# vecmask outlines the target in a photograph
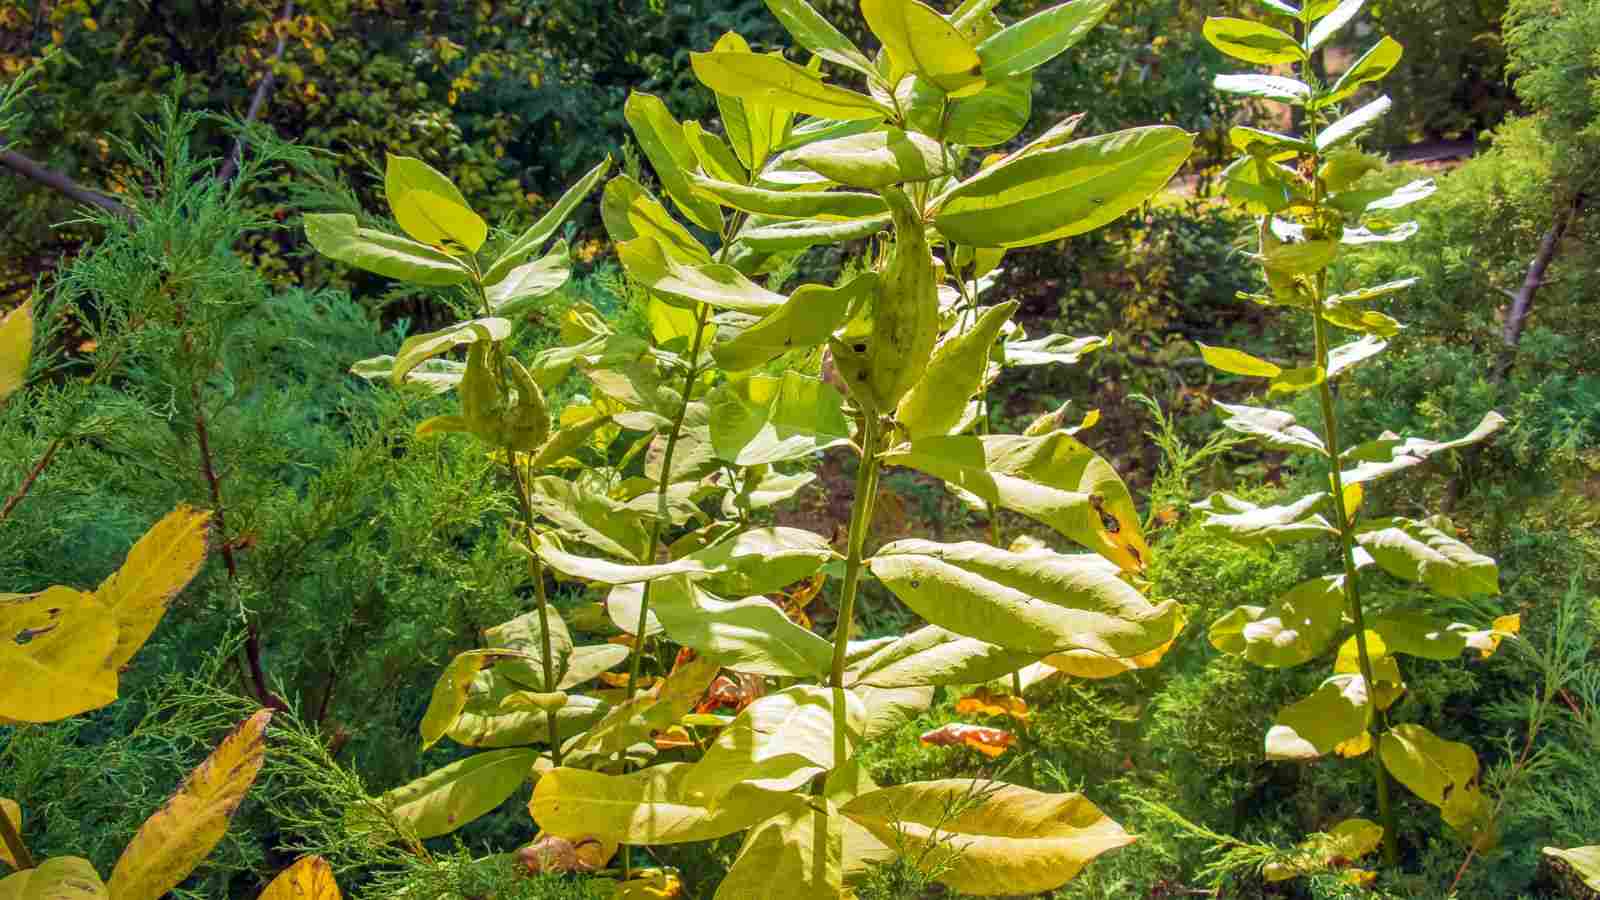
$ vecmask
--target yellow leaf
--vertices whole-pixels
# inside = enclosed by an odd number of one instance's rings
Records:
[[[117,644],[117,626],[112,616],[92,595],[58,585],[36,595],[0,594],[0,685],[0,718],[39,723],[54,721],[105,706],[117,698],[117,672],[105,664]]]
[[[0,797],[0,815],[4,815],[11,823],[14,828],[20,835],[23,823],[22,809],[16,801],[9,798]],[[8,846],[4,841],[0,841],[0,861],[14,868],[18,868],[16,860],[12,855]]]
[[[194,770],[162,809],[146,820],[119,858],[109,883],[116,900],[157,900],[182,881],[212,850],[225,833],[232,815],[262,768],[265,751],[265,732],[273,712],[261,709],[221,742],[215,751]]]
[[[94,900],[111,896],[89,861],[76,857],[55,857],[45,861],[35,868],[17,872],[0,881],[0,900]]]
[[[463,250],[470,254],[481,248],[487,237],[487,224],[470,207],[458,188],[440,172],[418,159],[390,154],[387,161],[385,183],[387,198],[395,218],[405,232],[417,241],[451,251]]]
[[[1002,729],[959,723],[950,723],[922,734],[919,741],[930,746],[965,746],[975,750],[990,758],[998,757],[1015,745],[1016,739],[1013,734]]]
[[[1158,664],[1171,649],[1187,624],[1186,619],[1181,613],[1174,618],[1172,639],[1150,651],[1127,658],[1115,658],[1087,649],[1080,649],[1049,655],[1042,660],[1044,665],[1071,676],[1092,680],[1100,680],[1114,677],[1132,671],[1152,668]]]
[[[107,665],[115,671],[125,665],[149,637],[164,614],[168,603],[197,573],[206,555],[206,530],[211,513],[181,505],[154,526],[135,544],[121,568],[102,583],[94,596],[111,611],[118,629],[117,645]]]
[[[34,327],[29,303],[25,303],[7,314],[0,322],[0,403],[24,384],[27,373],[32,346]]]
[[[326,860],[319,856],[304,856],[281,873],[265,888],[257,900],[340,900],[341,895],[336,883],[331,867]]]
[[[1020,697],[992,692],[986,687],[981,687],[958,701],[955,708],[958,715],[969,716],[1008,716],[1024,722],[1031,716],[1026,701]]]
[[[456,656],[441,675],[436,683],[419,729],[422,737],[422,749],[426,750],[443,737],[455,723],[467,705],[469,690],[478,674],[485,666],[491,664],[504,651],[469,651]]]

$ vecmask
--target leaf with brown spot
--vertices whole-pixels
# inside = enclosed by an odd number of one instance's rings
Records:
[[[992,758],[1000,756],[1017,742],[1013,734],[1002,729],[959,723],[950,723],[925,733],[919,738],[922,743],[933,746],[966,746]]]
[[[111,894],[119,900],[157,900],[185,879],[222,839],[233,814],[260,772],[265,756],[265,732],[273,712],[263,709],[254,714],[229,736],[189,776],[161,810],[146,820],[119,858],[109,882]]]
[[[336,883],[332,869],[328,862],[320,856],[310,855],[301,858],[281,873],[265,888],[257,900],[340,900],[341,895]]]
[[[118,642],[107,665],[117,670],[127,664],[152,633],[164,614],[168,604],[197,574],[206,557],[206,531],[212,513],[180,505],[149,530],[131,549],[123,565],[100,585],[94,595],[112,611],[118,627]]]

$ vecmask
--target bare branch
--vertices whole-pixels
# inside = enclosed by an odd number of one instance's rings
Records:
[[[283,28],[278,30],[276,47],[270,63],[252,98],[244,121],[247,125],[256,121],[275,86],[276,78],[276,64],[281,61],[286,51],[288,31]],[[234,144],[227,159],[218,175],[218,179],[225,183],[231,180],[238,171],[244,149],[244,136],[241,132]],[[294,0],[287,0],[278,22],[287,23],[295,14]]]
[[[81,204],[95,206],[120,217],[130,222],[134,221],[134,214],[127,206],[109,196],[81,185],[67,176],[46,168],[28,157],[9,149],[4,142],[0,142],[0,164],[31,180],[57,191]]]

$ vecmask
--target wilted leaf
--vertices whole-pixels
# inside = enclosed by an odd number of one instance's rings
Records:
[[[117,698],[118,671],[107,664],[118,646],[119,628],[115,615],[92,595],[57,585],[37,594],[0,594],[0,682],[7,686],[0,693],[0,718],[26,722],[51,722],[105,706]]]
[[[1402,440],[1392,435],[1386,435],[1378,440],[1357,446],[1345,452],[1341,462],[1358,461],[1358,465],[1344,472],[1342,480],[1345,484],[1366,483],[1420,464],[1437,453],[1481,442],[1502,428],[1507,420],[1497,412],[1490,411],[1471,433],[1454,441],[1438,442],[1417,438]]]
[[[105,665],[118,670],[128,663],[154,630],[172,599],[198,572],[206,553],[206,532],[211,513],[180,505],[144,534],[130,551],[123,565],[96,589],[95,597],[109,609],[118,625],[117,647]]]
[[[960,422],[968,400],[982,388],[994,342],[1019,305],[1015,300],[984,310],[973,324],[948,337],[935,350],[921,379],[901,400],[896,411],[896,421],[911,439],[950,434]]]
[[[1467,745],[1442,739],[1420,725],[1402,723],[1381,736],[1380,753],[1385,767],[1395,778],[1422,799],[1439,808],[1445,822],[1462,833],[1481,850],[1494,843],[1492,807],[1478,785],[1479,762],[1473,750]]]
[[[1016,738],[1012,733],[1003,729],[960,723],[950,723],[924,733],[920,738],[921,743],[932,746],[965,746],[991,758],[998,757],[1016,744]]]
[[[111,895],[120,900],[157,900],[185,879],[224,836],[232,816],[253,783],[263,764],[265,752],[265,733],[273,712],[262,709],[245,721],[217,747],[209,757],[193,770],[163,808],[147,819],[123,851],[108,883]]]
[[[331,867],[322,856],[311,855],[302,857],[281,873],[264,889],[256,900],[340,900],[341,896]]]
[[[600,840],[590,836],[575,838],[562,837],[552,834],[541,834],[530,844],[518,850],[516,855],[519,862],[531,873],[552,873],[593,872],[605,867],[618,850],[618,843]]]

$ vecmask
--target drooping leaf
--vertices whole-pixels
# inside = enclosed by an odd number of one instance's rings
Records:
[[[1418,438],[1402,440],[1395,436],[1387,435],[1370,444],[1356,446],[1345,452],[1343,461],[1358,460],[1358,465],[1344,472],[1342,480],[1347,484],[1364,484],[1420,464],[1436,454],[1481,442],[1502,428],[1506,421],[1498,412],[1490,411],[1472,431],[1458,440],[1439,442]]]
[[[561,227],[576,208],[584,201],[610,169],[613,160],[608,156],[602,162],[594,167],[564,192],[557,202],[526,231],[510,243],[492,265],[486,270],[483,280],[485,285],[494,285],[541,248]]]
[[[446,286],[464,283],[471,279],[471,271],[450,255],[425,244],[377,230],[360,227],[355,216],[344,214],[313,214],[303,217],[307,239],[319,253],[337,261],[377,274],[424,286]]]
[[[416,241],[450,251],[453,247],[472,255],[480,249],[487,237],[487,224],[471,208],[459,190],[448,178],[419,159],[388,154],[385,175],[385,193],[396,222]]]
[[[1456,598],[1479,594],[1499,594],[1498,569],[1493,559],[1478,553],[1447,532],[1454,529],[1449,520],[1439,517],[1428,521],[1394,518],[1365,523],[1357,535],[1357,540],[1383,569],[1396,577],[1424,584],[1441,596]]]
[[[1194,136],[1170,126],[1154,126],[1078,140],[1053,148],[1013,157],[966,180],[946,196],[934,223],[940,232],[953,242],[974,247],[1025,247],[1087,232],[1116,219],[1145,201],[1162,188],[1192,152]]]
[[[481,342],[502,342],[510,336],[512,322],[498,317],[477,319],[434,332],[409,337],[401,344],[391,371],[391,382],[398,387],[413,370],[428,360],[461,346]]]
[[[724,601],[703,590],[682,575],[654,580],[651,587],[652,610],[673,642],[678,642],[735,671],[783,677],[809,677],[822,675],[831,664],[832,646],[827,640],[791,622],[781,609],[765,598],[754,596],[735,601]]]
[[[1299,63],[1307,57],[1294,37],[1272,26],[1250,20],[1226,17],[1208,17],[1204,23],[1203,34],[1212,45],[1227,55],[1243,61],[1267,66]]]
[[[729,266],[711,263],[692,265],[679,262],[671,257],[657,240],[646,236],[616,244],[619,258],[631,277],[651,290],[684,304],[704,303],[720,309],[763,315],[781,307],[785,301],[784,297],[759,286]]]
[[[1111,657],[1092,650],[1079,649],[1053,653],[1045,657],[1038,665],[1073,677],[1092,680],[1104,680],[1122,675],[1128,672],[1149,669],[1157,666],[1175,644],[1188,622],[1181,611],[1172,621],[1169,640],[1146,652],[1126,657]]]
[[[877,190],[901,183],[927,181],[949,174],[949,163],[940,144],[927,136],[890,127],[809,144],[792,152],[791,156],[795,162],[837,183],[851,187]]]
[[[30,300],[5,314],[0,321],[0,405],[24,384],[30,363],[34,331],[34,323]]]
[[[824,18],[805,0],[766,0],[767,7],[799,45],[824,59],[853,69],[869,78],[877,76],[876,69],[854,43]]]
[[[1281,709],[1266,738],[1266,758],[1272,760],[1309,760],[1338,750],[1341,756],[1357,756],[1371,749],[1367,731],[1373,711],[1370,692],[1364,678],[1358,674],[1340,674],[1327,679],[1312,695]]]
[[[753,103],[820,117],[843,120],[887,118],[890,113],[870,97],[826,82],[809,70],[776,56],[731,52],[691,53],[691,65],[698,79],[715,92]]]
[[[842,813],[894,847],[908,842],[913,859],[938,860],[941,855],[920,853],[920,849],[938,842],[957,853],[949,870],[939,874],[939,880],[956,891],[980,895],[1048,892],[1067,883],[1099,854],[1129,844],[1135,839],[1080,794],[1045,794],[1015,785],[951,779],[907,784],[866,793],[841,806]]]
[[[1389,97],[1383,96],[1346,115],[1317,134],[1316,144],[1319,152],[1326,153],[1352,140],[1373,126],[1390,110],[1392,103]]]
[[[717,389],[706,399],[711,408],[711,438],[719,458],[743,467],[806,458],[817,451],[849,442],[849,424],[843,413],[843,399],[835,388],[821,380],[790,370],[781,376],[755,375],[731,382]]]
[[[771,816],[772,803],[767,794],[757,791],[735,791],[713,806],[708,797],[690,792],[685,785],[695,765],[687,763],[664,763],[621,776],[564,767],[553,769],[541,775],[528,808],[535,822],[546,831],[558,834],[590,834],[601,840],[656,845],[710,840],[744,830]]]
[[[846,684],[887,688],[982,683],[1005,675],[1036,659],[1038,655],[1014,650],[952,632],[934,625],[929,625],[888,642],[852,663],[846,673]]]
[[[970,748],[992,759],[1000,756],[1016,744],[1015,734],[1003,729],[956,722],[947,724],[923,733],[919,739],[920,743],[931,746],[958,746]]]
[[[117,647],[104,665],[120,671],[149,637],[165,613],[168,604],[198,572],[205,559],[207,529],[211,513],[180,505],[144,534],[130,551],[122,566],[99,586],[94,596],[115,617],[118,632]]]
[[[224,836],[232,816],[253,783],[264,762],[266,729],[273,711],[262,709],[241,724],[189,775],[163,808],[147,819],[123,851],[108,882],[109,893],[118,900],[158,900],[187,877]]]
[[[642,237],[653,239],[663,253],[678,263],[693,266],[711,264],[711,256],[708,250],[688,232],[646,188],[628,176],[620,175],[608,181],[602,195],[602,217],[610,238],[616,243],[631,242]]]
[[[682,125],[675,119],[662,101],[653,95],[633,90],[624,105],[624,116],[667,194],[690,221],[710,231],[719,231],[722,224],[721,213],[716,204],[694,193],[687,176],[698,168],[698,162],[685,136]]]
[[[1120,578],[1115,566],[1091,555],[1068,556],[1045,550],[1013,552],[973,542],[945,544],[915,539],[894,542],[879,550],[870,561],[871,570],[901,601],[929,622],[955,632],[1019,651],[1041,654],[1082,649],[1113,658],[1131,657],[1158,647],[1171,639],[1174,618],[1180,615],[1176,603],[1153,604]]]
[[[1213,405],[1224,413],[1223,423],[1225,427],[1255,438],[1271,449],[1293,452],[1308,452],[1327,455],[1326,448],[1321,439],[1308,429],[1297,424],[1292,414],[1276,410],[1217,402]]]
[[[1369,628],[1377,634],[1390,653],[1401,654],[1439,661],[1455,660],[1467,647],[1467,633],[1465,628],[1453,628],[1447,623],[1424,612],[1403,610],[1384,613],[1368,621]]]
[[[782,306],[731,339],[718,344],[712,350],[718,364],[729,371],[743,371],[760,366],[790,351],[808,349],[822,345],[845,320],[851,307],[878,290],[878,276],[869,272],[857,276],[845,285],[835,288],[819,285],[804,285],[797,289]]]
[[[644,558],[649,542],[649,532],[642,517],[623,503],[585,487],[574,481],[556,476],[544,476],[531,480],[528,492],[533,512],[557,525],[566,533],[588,545],[629,562],[639,562]]]
[[[911,467],[940,479],[983,500],[1034,518],[1129,571],[1141,571],[1151,558],[1131,495],[1110,464],[1063,430],[1040,436],[930,437],[892,449],[881,456],[886,464]]]
[[[1304,582],[1276,599],[1266,607],[1240,606],[1213,623],[1209,635],[1211,643],[1220,651],[1239,656],[1268,668],[1290,667],[1306,662],[1323,652],[1341,629],[1346,602],[1343,576],[1325,576]]]
[[[1330,499],[1327,493],[1312,494],[1286,505],[1263,507],[1219,491],[1193,507],[1205,515],[1202,526],[1207,532],[1219,535],[1246,546],[1261,544],[1272,546],[1308,540],[1325,540],[1340,533],[1316,510]]]
[[[451,833],[496,809],[534,774],[534,767],[540,758],[540,750],[516,748],[488,751],[467,757],[386,793],[377,800],[393,818],[420,840]]]
[[[1084,39],[1104,18],[1112,6],[1111,0],[1074,0],[1050,7],[1028,18],[1007,27],[981,42],[975,50],[982,61],[982,74],[991,81],[1009,78],[1029,72],[1052,60]]]
[[[1313,52],[1322,46],[1359,13],[1367,0],[1343,0],[1319,20],[1306,39],[1305,45],[1307,52]]]
[[[1060,334],[1049,334],[1036,339],[1004,342],[1003,349],[1006,367],[1048,365],[1052,364],[1077,365],[1085,355],[1111,345],[1111,338],[1095,336],[1073,338]]]
[[[513,651],[518,655],[491,661],[496,670],[520,684],[537,691],[554,691],[565,677],[575,645],[566,624],[556,610],[548,608],[542,618],[538,610],[530,611],[483,631],[483,644],[486,648]],[[546,685],[543,672],[544,650],[547,631],[551,653],[551,668],[556,684]]]
[[[1016,300],[985,309],[971,327],[960,330],[937,347],[921,380],[901,400],[896,412],[896,421],[913,441],[923,437],[946,435],[956,428],[962,418],[967,401],[982,387],[995,340],[1018,307]]]
[[[823,244],[833,244],[868,238],[887,228],[891,222],[890,216],[886,215],[843,222],[833,222],[818,220],[780,221],[772,224],[746,228],[740,233],[739,242],[757,251],[771,253],[800,250]]]
[[[628,647],[616,644],[574,646],[569,667],[557,686],[561,691],[577,687],[596,678],[601,674],[613,668],[628,658],[630,651]]]
[[[861,0],[860,11],[868,26],[882,43],[890,62],[890,82],[895,83],[903,73],[914,73],[950,93],[961,93],[976,90],[983,82],[982,62],[971,42],[935,9],[917,0]]]
[[[458,654],[445,668],[436,682],[419,728],[424,750],[431,746],[446,734],[466,706],[469,692],[480,671],[494,662],[501,655],[491,651],[477,650]]]
[[[0,900],[110,900],[113,896],[89,861],[76,856],[59,856],[46,859],[34,868],[18,871],[0,880]]]
[[[117,651],[120,629],[115,614],[91,594],[58,585],[36,594],[0,594],[0,682],[7,686],[0,693],[0,718],[24,722],[52,722],[105,706],[117,698],[118,670],[107,663]]]
[[[1439,808],[1445,822],[1465,835],[1476,846],[1482,849],[1494,842],[1492,805],[1478,785],[1479,762],[1473,750],[1467,745],[1442,739],[1421,725],[1407,723],[1393,727],[1380,738],[1380,756],[1387,771],[1420,798]]]

